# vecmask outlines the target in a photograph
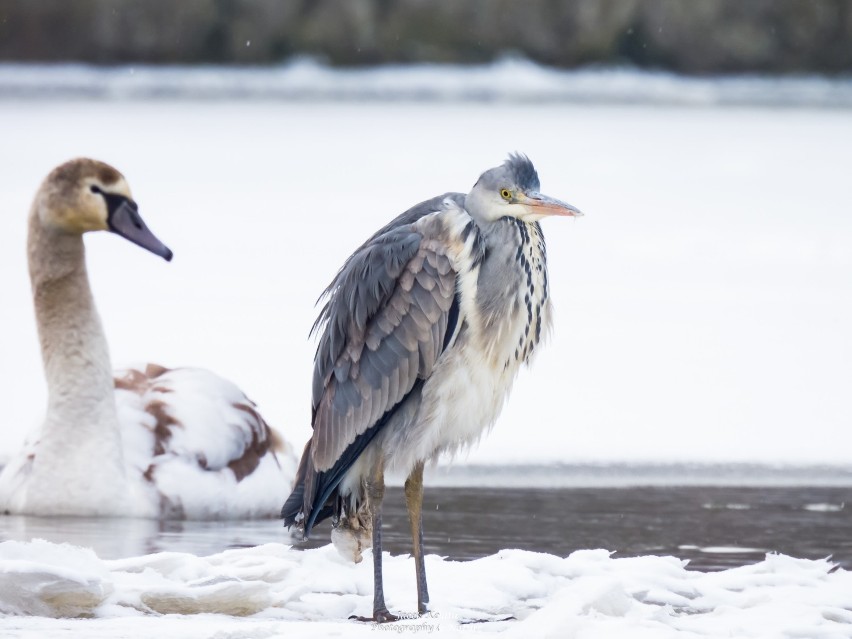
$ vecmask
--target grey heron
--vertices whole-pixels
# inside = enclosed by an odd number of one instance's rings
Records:
[[[320,299],[326,299],[311,332],[322,331],[315,357],[312,393],[312,435],[304,450],[293,491],[281,510],[285,525],[300,527],[306,539],[315,523],[332,516],[336,534],[350,537],[354,545],[372,542],[374,575],[373,619],[379,622],[396,620],[385,604],[382,579],[381,518],[385,469],[397,471],[407,477],[404,487],[412,535],[419,614],[426,613],[429,600],[423,556],[422,507],[424,463],[474,443],[497,418],[522,363],[527,363],[551,320],[545,241],[538,221],[550,215],[581,216],[579,209],[541,193],[537,172],[528,157],[513,153],[504,163],[483,173],[468,194],[447,193],[416,205],[376,232],[348,258]]]

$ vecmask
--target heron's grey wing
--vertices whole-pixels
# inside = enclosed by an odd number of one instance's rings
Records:
[[[393,229],[412,224],[416,222],[424,216],[438,211],[454,209],[464,209],[465,193],[449,192],[422,202],[408,209],[379,230],[365,242],[365,246],[377,238],[381,237]]]
[[[419,379],[427,378],[444,348],[451,310],[456,292],[456,280],[452,252],[458,249],[450,239],[447,227],[439,215],[388,230],[365,244],[348,262],[336,279],[337,286],[331,293],[325,311],[327,319],[315,362],[313,397],[314,417],[313,421],[312,458],[314,468],[320,472],[330,469],[354,440],[374,425],[409,393]],[[456,207],[456,214],[468,216]]]
[[[319,299],[322,300],[331,297],[332,292],[336,290],[350,271],[352,261],[360,258],[361,252],[374,243],[395,230],[415,223],[424,216],[440,211],[454,209],[463,210],[465,195],[461,193],[448,192],[417,204],[404,212],[380,229],[364,242],[346,261],[328,287],[324,290]],[[329,316],[330,304],[326,303],[314,324],[311,332],[312,334],[327,323]]]

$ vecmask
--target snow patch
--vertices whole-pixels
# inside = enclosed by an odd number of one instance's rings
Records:
[[[4,636],[58,637],[72,629],[89,637],[166,635],[220,639],[298,636],[305,638],[330,636],[375,637],[376,629],[393,633],[435,633],[455,637],[481,631],[513,637],[637,637],[724,636],[753,637],[785,636],[842,637],[852,631],[852,576],[827,560],[812,561],[774,554],[755,564],[713,573],[686,570],[686,562],[674,557],[651,556],[615,559],[604,549],[577,551],[566,557],[509,549],[472,562],[454,562],[432,555],[426,557],[433,611],[422,617],[416,616],[413,560],[409,557],[384,555],[385,589],[389,607],[404,619],[385,627],[351,621],[350,615],[370,615],[372,603],[372,572],[369,560],[357,565],[343,560],[332,545],[304,552],[277,543],[201,557],[183,553],[164,553],[104,562],[88,549],[40,541],[0,543],[0,609],[4,615]]]
[[[845,506],[845,503],[838,504],[820,503],[815,503],[813,504],[806,504],[803,508],[808,511],[815,512],[839,512],[843,510]]]
[[[298,58],[279,66],[230,68],[224,67],[162,67],[140,66],[98,67],[75,64],[0,64],[0,96],[8,98],[76,98],[122,100],[179,99],[268,99],[285,100],[463,102],[657,104],[699,106],[732,105],[852,107],[852,81],[846,78],[835,79],[817,76],[773,77],[750,75],[701,78],[623,68],[562,70],[511,57],[486,65],[447,65],[433,64],[393,65],[356,69],[335,69],[308,58]]]

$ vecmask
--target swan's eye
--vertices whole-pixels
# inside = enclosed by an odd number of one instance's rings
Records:
[[[103,192],[97,185],[93,184],[90,187],[90,191],[93,193],[99,194],[103,194]]]
[[[505,189],[501,189],[500,194],[503,199],[507,201],[508,201],[512,199],[512,193],[510,190],[503,188]]]

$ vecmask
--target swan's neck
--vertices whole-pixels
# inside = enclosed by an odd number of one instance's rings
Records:
[[[30,217],[28,258],[37,325],[48,389],[48,408],[35,463],[44,472],[49,470],[53,482],[67,481],[93,485],[82,492],[94,496],[107,486],[97,486],[101,482],[123,484],[124,468],[114,393],[112,371],[107,342],[95,307],[87,275],[83,237],[43,227],[36,211]]]

